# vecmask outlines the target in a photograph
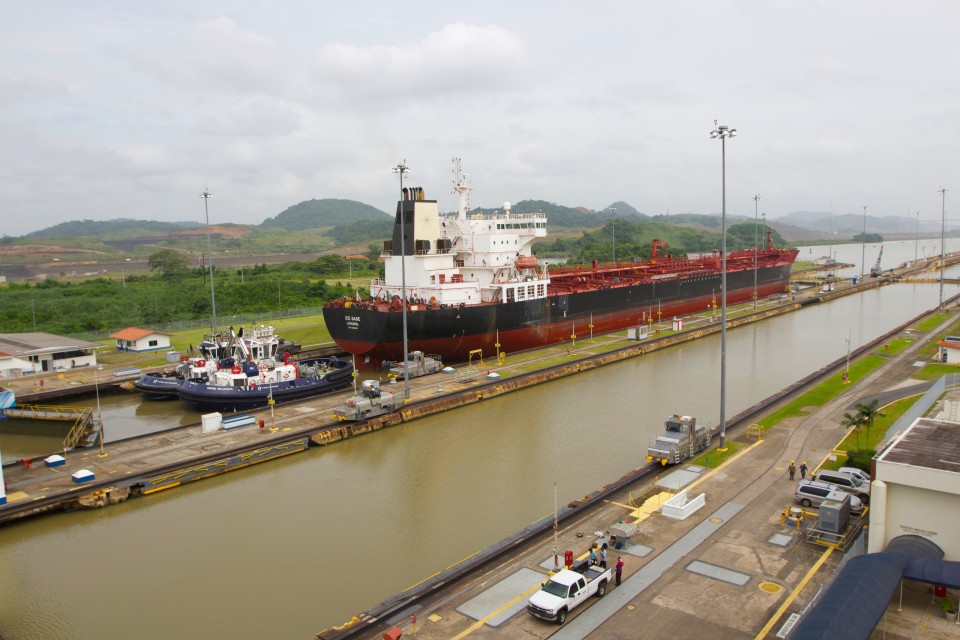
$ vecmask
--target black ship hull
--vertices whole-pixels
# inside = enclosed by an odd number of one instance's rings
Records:
[[[675,278],[607,288],[598,288],[525,301],[440,308],[430,305],[410,305],[407,314],[408,349],[440,354],[446,362],[467,361],[471,351],[479,350],[488,357],[498,352],[514,352],[572,340],[589,338],[592,333],[602,333],[661,322],[676,316],[706,311],[721,303],[721,274],[717,272],[691,277]],[[402,311],[382,310],[370,305],[345,303],[341,306],[326,305],[323,310],[326,325],[337,344],[346,351],[374,362],[402,359],[403,347]],[[787,291],[792,261],[761,267],[756,271],[758,298]],[[727,304],[752,300],[755,272],[751,269],[727,272]]]

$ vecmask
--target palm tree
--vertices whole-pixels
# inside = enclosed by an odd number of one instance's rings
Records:
[[[856,407],[861,424],[866,427],[868,446],[870,445],[870,428],[878,417],[885,417],[885,414],[880,411],[878,407],[879,403],[879,399],[874,399],[868,404],[858,404]]]
[[[860,427],[863,423],[863,419],[862,414],[859,413],[855,414],[845,413],[842,418],[841,425],[849,429],[852,428],[856,431],[857,449],[861,451],[860,440]]]

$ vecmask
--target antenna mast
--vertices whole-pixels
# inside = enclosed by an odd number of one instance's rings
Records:
[[[459,158],[455,157],[452,159],[453,167],[454,182],[452,192],[458,194],[459,199],[458,216],[459,219],[465,219],[469,206],[469,193],[473,188],[473,186],[462,172]]]

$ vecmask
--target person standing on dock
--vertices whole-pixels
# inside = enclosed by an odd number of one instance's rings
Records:
[[[601,549],[600,556],[600,567],[607,569],[607,545],[608,544],[604,543]]]
[[[590,549],[589,555],[590,561],[590,565],[592,566],[597,564],[597,557],[596,548],[594,544]]]
[[[789,474],[789,478],[792,482],[794,480],[796,469],[795,461],[791,459],[788,469]]]
[[[624,563],[621,556],[618,556],[617,562],[615,566],[615,570],[616,586],[620,586],[621,584],[622,573],[624,565]]]
[[[801,479],[805,479],[806,474],[808,467],[807,468],[807,464],[804,460],[799,467],[799,468],[801,476]]]

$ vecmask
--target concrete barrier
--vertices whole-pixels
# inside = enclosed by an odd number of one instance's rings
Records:
[[[687,490],[683,490],[678,493],[672,498],[663,504],[661,511],[663,516],[678,520],[684,520],[705,505],[705,494],[702,493],[698,496],[690,500],[687,499]]]

